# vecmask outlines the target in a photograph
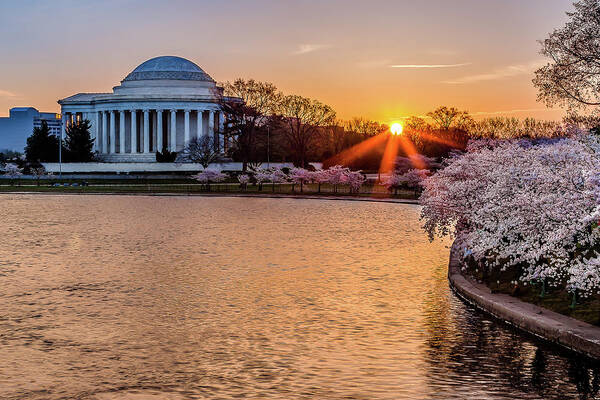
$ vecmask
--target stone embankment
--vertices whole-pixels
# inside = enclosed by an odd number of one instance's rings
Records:
[[[478,308],[515,327],[548,341],[595,359],[600,359],[600,328],[575,319],[540,307],[533,304],[524,302],[514,297],[504,294],[492,293],[487,286],[467,278],[461,273],[461,262],[460,249],[456,244],[452,246],[450,255],[448,276],[451,287],[459,297]]]

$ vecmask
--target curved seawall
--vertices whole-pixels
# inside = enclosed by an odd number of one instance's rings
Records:
[[[466,278],[461,272],[462,261],[460,255],[460,250],[455,242],[452,247],[450,255],[448,277],[451,287],[458,296],[474,306],[515,327],[548,341],[593,358],[600,359],[600,328],[564,315],[542,308],[533,304],[524,302],[514,297],[504,294],[493,293],[486,285],[478,283]]]

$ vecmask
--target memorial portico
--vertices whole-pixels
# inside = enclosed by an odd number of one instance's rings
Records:
[[[163,56],[146,61],[136,68],[117,86],[113,88],[113,93],[80,93],[58,101],[62,109],[63,129],[75,120],[88,119],[91,123],[91,134],[95,141],[94,148],[103,160],[109,162],[144,162],[155,161],[155,152],[165,149],[172,151],[181,151],[191,139],[208,135],[214,138],[215,146],[222,151],[222,142],[219,133],[224,123],[224,116],[220,108],[219,99],[222,95],[222,88],[218,87],[213,79],[198,66],[190,61],[179,57]]]

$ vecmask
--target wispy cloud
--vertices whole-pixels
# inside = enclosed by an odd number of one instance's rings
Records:
[[[394,68],[415,69],[428,69],[449,68],[453,68],[467,66],[472,64],[470,63],[459,63],[455,64],[401,64],[389,65],[390,68]]]
[[[525,74],[529,74],[546,63],[546,61],[539,60],[528,63],[522,64],[514,64],[495,69],[489,72],[485,73],[472,75],[450,80],[443,81],[443,83],[452,84],[464,84],[495,80],[512,77]]]
[[[299,45],[298,49],[291,53],[294,55],[300,55],[309,53],[333,47],[331,45],[325,44],[303,44]]]
[[[16,97],[16,94],[13,93],[8,91],[2,90],[0,90],[0,97]]]

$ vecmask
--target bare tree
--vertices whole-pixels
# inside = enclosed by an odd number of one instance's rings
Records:
[[[551,59],[548,63],[536,71],[533,83],[538,89],[538,100],[542,101],[549,106],[558,105],[573,109],[600,105],[600,5],[598,0],[583,0],[574,3],[575,11],[566,13],[570,19],[563,28],[554,30],[545,40],[540,42],[542,46],[541,54]]]
[[[264,156],[258,152],[258,137],[260,132],[271,127],[274,120],[272,116],[277,109],[281,96],[276,87],[270,83],[251,80],[236,79],[233,83],[227,82],[223,84],[223,94],[219,96],[221,108],[227,116],[222,134],[225,136],[226,140],[231,140],[243,164],[243,171],[247,171],[248,162],[256,162]]]
[[[427,116],[431,118],[439,130],[449,130],[450,128],[463,129],[467,128],[472,121],[471,117],[467,111],[460,111],[454,107],[450,107],[442,106],[431,112],[427,113]]]
[[[40,186],[40,180],[43,176],[47,175],[47,171],[43,165],[39,164],[38,166],[33,166],[35,167],[30,168],[31,175],[35,178],[37,186]]]
[[[388,130],[389,128],[387,125],[378,123],[379,122],[364,119],[362,118],[353,118],[343,124],[345,130],[358,133],[364,138],[368,138],[379,134]]]
[[[201,164],[205,170],[211,163],[212,163],[218,160],[220,154],[218,150],[216,150],[215,141],[214,137],[208,135],[204,135],[200,138],[192,138],[186,145],[180,157],[185,161],[187,161]]]
[[[303,168],[307,165],[309,150],[323,127],[334,124],[336,115],[334,110],[328,106],[314,100],[295,95],[289,95],[282,98],[279,109],[279,112],[282,117],[284,134],[292,156],[294,164]]]
[[[416,131],[422,132],[427,131],[431,129],[431,127],[423,118],[415,116],[411,116],[405,120],[403,124],[404,128]]]

